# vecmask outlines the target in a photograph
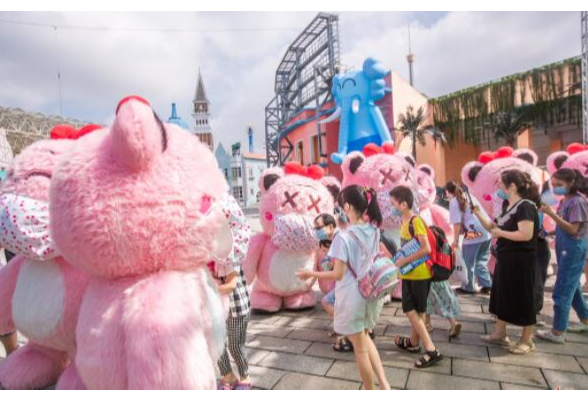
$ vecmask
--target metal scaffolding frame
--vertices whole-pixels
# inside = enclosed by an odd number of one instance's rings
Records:
[[[25,147],[38,140],[48,138],[51,130],[55,126],[61,124],[68,124],[78,128],[90,123],[74,119],[63,118],[59,116],[51,115],[47,115],[37,112],[33,113],[25,111],[19,108],[5,108],[0,106],[0,128],[5,129],[6,137],[15,155],[19,153]]]
[[[292,152],[294,148],[288,137],[284,134],[288,123],[297,113],[313,104],[316,109],[318,142],[320,155],[325,157],[323,153],[320,127],[318,123],[323,107],[330,99],[330,83],[333,76],[337,73],[340,62],[339,21],[338,15],[325,13],[319,13],[288,48],[276,71],[275,84],[274,90],[276,95],[268,104],[265,109],[266,151],[268,166],[282,165]],[[281,139],[286,139],[283,144]]]
[[[582,85],[582,96],[583,140],[584,144],[588,144],[588,11],[581,11],[581,33],[582,51],[581,55],[582,61],[581,71],[582,79],[581,77]]]

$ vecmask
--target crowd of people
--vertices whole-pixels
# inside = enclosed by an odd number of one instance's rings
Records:
[[[434,280],[430,266],[424,261],[432,251],[428,225],[414,210],[415,197],[410,188],[398,185],[389,192],[394,214],[401,218],[400,243],[395,243],[380,227],[383,218],[374,189],[353,185],[347,186],[339,192],[334,213],[323,213],[314,218],[314,230],[323,256],[322,271],[299,270],[296,275],[300,280],[319,279],[332,282],[332,289],[322,298],[322,307],[333,318],[333,351],[354,352],[357,367],[365,389],[374,389],[376,378],[381,389],[390,389],[374,339],[374,330],[385,299],[372,300],[364,298],[358,288],[358,279],[368,271],[376,255],[391,258],[398,269],[410,265],[408,272],[400,274],[402,289],[402,310],[411,325],[410,336],[395,336],[394,343],[398,348],[410,353],[424,353],[415,363],[416,368],[428,368],[443,360],[443,355],[432,340],[431,314],[439,315],[450,322],[449,337],[458,338],[461,332],[459,300],[456,294],[490,294],[489,312],[495,317],[495,331],[480,338],[485,342],[506,346],[512,354],[523,355],[535,350],[535,339],[565,344],[565,332],[588,332],[588,310],[580,282],[587,258],[588,208],[588,182],[578,171],[560,168],[552,177],[553,192],[563,198],[557,210],[543,204],[536,186],[527,173],[516,170],[501,172],[496,194],[503,200],[502,213],[492,220],[472,195],[455,181],[444,185],[444,195],[449,204],[450,221],[455,231],[451,247],[463,255],[467,278],[454,292],[449,280]],[[245,345],[251,310],[248,285],[243,270],[251,232],[248,222],[235,200],[228,194],[219,204],[230,224],[234,241],[231,253],[227,259],[209,263],[210,272],[217,281],[219,292],[228,297],[227,343],[218,363],[220,374],[218,390],[247,390],[252,388]],[[549,242],[554,240],[558,269],[553,295],[554,313],[552,329],[535,331],[535,327],[545,325],[541,312],[551,252]],[[15,332],[0,338],[8,354],[18,348]],[[507,333],[507,324],[523,327],[521,337],[512,343]],[[556,232],[547,232],[542,228],[545,215],[555,220]],[[418,242],[418,250],[411,253],[398,252],[410,242]],[[570,308],[577,313],[580,324],[569,326]],[[496,264],[492,274],[488,265],[493,255]],[[230,354],[237,368],[236,374],[232,369]]]
[[[588,195],[588,182],[578,171],[560,168],[552,177],[553,192],[563,198],[557,210],[543,203],[537,187],[527,172],[508,170],[501,173],[496,193],[502,201],[502,212],[493,221],[480,205],[479,201],[455,182],[448,182],[443,189],[449,203],[450,219],[455,231],[452,248],[461,252],[465,262],[467,281],[454,292],[448,280],[434,281],[429,267],[424,261],[402,276],[402,309],[412,327],[410,336],[396,336],[393,341],[400,349],[412,353],[425,353],[416,362],[417,369],[429,367],[442,360],[443,356],[431,338],[430,314],[436,314],[450,320],[450,338],[458,337],[461,331],[459,303],[456,293],[490,295],[489,311],[495,318],[494,332],[480,337],[484,342],[502,345],[515,355],[525,355],[535,350],[535,339],[564,344],[564,332],[588,332],[588,309],[582,293],[581,278],[587,258],[588,205],[584,195]],[[297,275],[302,279],[318,278],[336,281],[334,289],[323,297],[322,306],[333,319],[337,339],[333,346],[336,351],[354,351],[357,367],[366,389],[374,388],[374,376],[382,389],[389,388],[373,338],[373,332],[384,300],[367,300],[361,296],[357,286],[357,277],[367,272],[369,262],[378,252],[394,259],[397,267],[417,262],[432,251],[425,222],[413,209],[414,196],[411,190],[403,186],[396,187],[389,193],[394,213],[402,218],[400,249],[415,238],[420,245],[420,250],[406,257],[394,257],[398,249],[379,228],[382,221],[378,201],[372,189],[351,184],[339,194],[335,215],[322,214],[315,219],[315,230],[327,255],[323,272],[300,270]],[[554,306],[553,328],[535,331],[535,326],[545,326],[544,316],[540,318],[551,255],[550,241],[554,242],[558,268],[553,296]],[[521,337],[512,343],[507,333],[507,324],[523,327]],[[556,225],[555,232],[546,232],[542,225],[544,216],[552,218]],[[569,325],[570,308],[576,312],[581,323]],[[491,257],[495,258],[494,272],[489,267]]]

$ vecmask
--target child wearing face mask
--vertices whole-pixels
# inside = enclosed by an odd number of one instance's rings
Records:
[[[333,239],[336,233],[336,223],[334,217],[329,214],[325,213],[317,216],[314,221],[315,232],[319,240],[320,247],[319,252],[319,258],[321,261],[322,270],[329,271],[333,269],[333,261],[327,255]],[[332,317],[334,316],[335,293],[334,285],[329,285],[333,288],[328,291],[322,299],[321,304],[325,311]]]
[[[578,332],[588,332],[588,307],[582,293],[581,284],[581,277],[587,257],[588,205],[584,197],[580,193],[588,195],[588,182],[578,170],[560,169],[553,174],[552,178],[553,190],[556,195],[564,196],[557,213],[550,207],[546,205],[541,206],[542,211],[556,222],[556,237],[555,241],[558,266],[557,277],[553,293],[554,307],[553,326],[551,330],[543,330],[536,333],[537,338],[555,343],[561,344],[565,342],[564,335],[565,331]],[[581,322],[578,326],[568,327],[570,307],[574,309]]]
[[[444,358],[435,346],[426,328],[425,317],[432,276],[425,261],[431,251],[428,239],[427,228],[422,218],[412,212],[414,197],[412,192],[408,187],[398,186],[390,192],[391,202],[396,215],[402,216],[403,221],[400,231],[401,242],[404,247],[414,238],[418,240],[420,249],[413,254],[395,259],[395,264],[400,268],[410,265],[414,266],[411,270],[401,274],[402,282],[402,308],[411,323],[412,329],[410,337],[398,336],[394,339],[396,346],[411,353],[420,353],[420,345],[422,341],[426,352],[414,365],[418,368],[424,368],[432,366]]]
[[[333,240],[338,232],[337,226],[337,222],[331,214],[324,213],[317,216],[314,221],[315,232],[320,244],[318,255],[320,261],[320,266],[323,271],[332,271],[334,267],[334,260],[327,255]],[[321,300],[321,304],[323,308],[331,318],[334,318],[335,294],[335,281],[322,279],[318,281],[322,291],[328,291]],[[331,331],[328,336],[335,339],[333,350],[341,352],[353,352],[353,346],[350,340],[345,336],[338,336],[335,331]]]
[[[228,194],[218,201],[230,227],[233,245],[230,255],[225,259],[217,262],[213,262],[211,267],[214,277],[220,280],[219,291],[221,295],[228,295],[230,306],[229,313],[226,324],[228,338],[223,353],[218,361],[218,365],[221,376],[217,386],[217,390],[250,390],[252,385],[249,373],[249,365],[245,347],[248,325],[250,318],[250,298],[245,277],[242,266],[248,247],[251,234],[251,229],[246,218],[234,197]],[[229,352],[238,370],[238,378],[233,372]]]

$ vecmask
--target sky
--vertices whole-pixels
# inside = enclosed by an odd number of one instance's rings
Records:
[[[109,13],[87,12],[0,12],[0,106],[21,108],[27,111],[59,115],[60,108],[57,72],[61,73],[62,116],[104,124],[111,124],[118,101],[130,93],[144,96],[163,119],[170,117],[172,102],[176,102],[179,116],[193,126],[192,101],[200,68],[211,105],[213,132],[216,143],[222,142],[226,148],[238,141],[246,142],[246,127],[252,124],[255,134],[255,151],[261,153],[264,140],[264,108],[273,97],[275,71],[289,44],[315,16],[316,12],[123,12]],[[412,51],[415,56],[414,71],[415,87],[427,96],[435,97],[507,75],[578,55],[580,48],[580,12],[335,12],[339,14],[341,61],[345,67],[360,67],[366,57],[375,57],[407,79],[408,27],[410,23]],[[33,24],[58,25],[58,30]],[[26,25],[10,23],[25,21]]]

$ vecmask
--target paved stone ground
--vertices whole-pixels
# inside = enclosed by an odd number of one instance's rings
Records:
[[[392,342],[395,334],[409,334],[409,322],[403,314],[399,302],[392,302],[384,308],[375,331],[377,345],[391,386],[397,389],[542,389],[565,388],[588,389],[588,335],[567,334],[567,345],[557,345],[536,341],[538,351],[526,356],[516,356],[499,346],[489,345],[481,341],[480,335],[491,332],[493,328],[492,318],[487,312],[488,296],[459,296],[462,312],[460,320],[464,326],[460,338],[449,340],[448,321],[434,316],[431,322],[435,328],[432,334],[434,342],[444,355],[445,359],[435,366],[425,370],[417,370],[413,365],[419,356],[399,351]],[[353,353],[340,353],[333,351],[328,333],[332,326],[327,314],[318,306],[311,310],[295,312],[282,312],[272,315],[253,315],[248,334],[247,350],[250,357],[252,375],[255,386],[262,389],[358,389],[362,385],[354,361]],[[546,319],[549,325],[552,302],[546,298]],[[520,334],[520,329],[512,327],[510,334],[512,340]]]
[[[406,353],[397,349],[392,341],[395,334],[409,334],[409,320],[403,315],[399,302],[393,302],[384,307],[376,331],[376,342],[390,383],[394,389],[550,389],[561,388],[588,389],[588,334],[566,334],[568,344],[559,345],[536,341],[538,351],[526,356],[516,356],[499,346],[485,344],[480,339],[480,335],[491,332],[493,328],[492,318],[488,313],[488,296],[459,296],[462,314],[459,319],[463,325],[463,332],[458,339],[448,340],[448,321],[438,317],[432,317],[434,342],[444,355],[445,359],[435,366],[425,370],[417,370],[413,365],[419,356]],[[295,312],[282,312],[272,315],[254,314],[248,330],[247,351],[250,359],[252,380],[257,389],[361,389],[361,381],[354,362],[353,353],[340,353],[333,351],[328,333],[333,327],[327,314],[318,305],[314,309]],[[544,311],[546,323],[550,326],[553,313],[551,291],[554,281],[553,277],[548,281]],[[511,339],[515,339],[521,333],[519,328],[510,328]],[[260,230],[258,220],[252,219],[252,225],[255,232]],[[317,290],[317,302],[322,295]],[[4,356],[0,348],[0,359]],[[572,321],[578,321],[573,314]]]
[[[434,342],[444,355],[444,360],[435,366],[424,370],[417,370],[413,363],[420,357],[400,351],[393,343],[393,337],[398,334],[408,334],[411,326],[403,313],[399,302],[388,303],[383,310],[376,331],[376,342],[391,386],[396,389],[550,389],[561,388],[588,389],[588,334],[566,334],[568,344],[559,345],[536,341],[537,352],[524,356],[511,355],[507,349],[481,342],[480,335],[492,332],[494,323],[488,312],[489,296],[458,296],[462,313],[459,319],[464,328],[459,338],[449,340],[449,322],[439,317],[432,317],[432,323],[435,328],[432,334]],[[263,389],[360,389],[361,381],[355,365],[353,353],[338,353],[331,349],[332,339],[327,336],[333,324],[319,304],[314,309],[296,312],[282,312],[272,315],[254,314],[248,330],[247,350],[250,357],[252,379],[256,388]],[[546,322],[550,327],[553,314],[551,293],[554,281],[553,277],[548,280],[543,314]],[[259,221],[254,217],[249,217],[254,231],[261,231]],[[511,327],[509,333],[514,340],[520,335],[521,328]],[[323,296],[317,291],[317,301]],[[576,316],[572,315],[571,320],[577,322]]]

